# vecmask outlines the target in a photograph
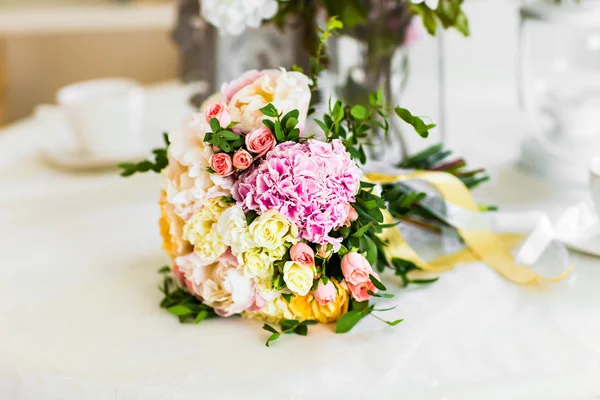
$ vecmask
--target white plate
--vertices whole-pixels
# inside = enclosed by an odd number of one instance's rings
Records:
[[[555,225],[556,239],[563,243],[569,249],[595,256],[600,257],[600,222],[590,202],[584,202],[568,209],[557,221]]]

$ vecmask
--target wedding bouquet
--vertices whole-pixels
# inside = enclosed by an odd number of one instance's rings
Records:
[[[374,130],[389,131],[390,112],[408,123],[424,138],[434,126],[401,107],[390,108],[385,104],[381,90],[370,94],[368,105],[345,105],[339,100],[331,103],[321,119],[307,117],[315,111],[308,107],[322,67],[317,56],[312,63],[310,78],[300,71],[273,70],[249,71],[233,81],[223,85],[221,93],[212,97],[200,111],[190,116],[180,129],[165,135],[166,148],[154,149],[154,160],[121,165],[123,176],[150,171],[162,173],[160,232],[171,264],[159,270],[165,275],[161,289],[165,297],[160,305],[183,321],[199,322],[210,316],[228,317],[238,315],[281,325],[281,332],[267,324],[263,327],[272,333],[267,344],[284,333],[306,334],[308,324],[337,322],[336,333],[347,332],[364,317],[377,310],[368,301],[373,297],[391,298],[378,274],[390,267],[404,284],[433,282],[437,278],[411,280],[409,274],[427,265],[405,247],[396,225],[402,221],[435,230],[446,222],[423,201],[426,195],[387,176],[365,175],[359,166],[366,162],[365,147]],[[403,168],[434,170],[433,174],[449,174],[465,191],[486,179],[481,170],[464,172],[464,160],[446,161],[450,153],[436,145],[404,161]],[[320,38],[319,55],[328,36],[341,25],[333,18]],[[401,321],[383,321],[391,326]]]

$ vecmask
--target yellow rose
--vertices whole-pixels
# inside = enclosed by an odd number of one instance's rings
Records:
[[[269,210],[261,215],[253,221],[249,228],[252,236],[257,246],[270,250],[275,250],[282,246],[287,242],[293,243],[297,240],[298,232],[296,225],[290,222],[276,210]]]
[[[311,293],[305,296],[293,296],[290,301],[289,308],[294,315],[296,319],[303,320],[314,320],[323,323],[328,323],[337,321],[348,311],[349,301],[349,296],[347,290],[342,287],[339,283],[332,279],[331,280],[337,288],[337,295],[335,300],[321,306],[314,298]]]
[[[263,252],[258,249],[252,249],[244,253],[243,252],[239,258],[245,275],[251,278],[266,278],[270,280],[274,271],[272,260]]]
[[[215,198],[207,201],[202,208],[196,211],[183,227],[183,237],[192,244],[197,255],[205,262],[211,262],[215,260],[228,249],[224,243],[222,237],[218,231],[218,222],[221,214],[230,206],[219,198]]]
[[[183,239],[183,220],[175,214],[173,205],[167,202],[167,196],[165,191],[162,191],[159,203],[161,214],[159,221],[160,233],[163,240],[162,247],[172,259],[190,252],[192,248],[189,242]]]
[[[296,294],[303,296],[307,294],[312,288],[316,272],[314,266],[304,266],[293,261],[289,261],[285,263],[283,270],[283,278],[288,288],[289,289]]]

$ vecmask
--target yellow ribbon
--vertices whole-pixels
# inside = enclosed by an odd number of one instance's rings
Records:
[[[429,262],[424,261],[408,244],[398,229],[386,229],[382,235],[382,239],[388,242],[387,258],[400,258],[412,262],[424,271],[434,273],[440,273],[451,269],[458,264],[481,261],[490,266],[505,278],[519,284],[535,284],[560,281],[569,273],[572,267],[568,269],[559,276],[549,279],[543,277],[528,266],[516,264],[510,250],[524,238],[520,235],[508,234],[498,234],[488,230],[472,230],[455,227],[463,240],[466,247],[462,250],[456,253],[444,256]],[[417,171],[404,175],[392,175],[380,173],[366,173],[365,178],[372,183],[389,184],[416,179],[426,182],[434,186],[440,193],[444,200],[468,211],[475,212],[481,212],[471,194],[470,190],[455,176],[444,172],[428,171]],[[386,224],[393,221],[392,215],[385,213]]]

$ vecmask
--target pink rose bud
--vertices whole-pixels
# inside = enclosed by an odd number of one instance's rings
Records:
[[[355,285],[348,282],[347,285],[349,290],[351,294],[354,299],[360,302],[364,301],[369,300],[370,296],[369,291],[376,294],[377,289],[369,279],[368,281]],[[375,273],[372,274],[378,278]]]
[[[351,222],[356,220],[358,218],[358,214],[354,208],[349,204],[347,204],[347,216],[346,220],[344,224],[345,227],[349,227],[351,226]]]
[[[251,154],[245,150],[241,149],[234,154],[233,159],[233,166],[239,170],[244,170],[248,168],[252,163],[253,162],[253,158]]]
[[[291,259],[299,264],[306,266],[314,266],[314,252],[311,247],[304,243],[300,242],[294,244],[290,249],[290,255]]]
[[[330,302],[335,301],[337,294],[336,287],[330,279],[325,286],[320,279],[317,288],[313,293],[315,300],[321,305],[325,305]]]
[[[229,110],[224,102],[218,102],[209,105],[206,107],[205,112],[207,123],[210,123],[211,118],[215,118],[220,122],[221,127],[226,128],[232,120]]]
[[[209,162],[210,162],[210,166],[215,172],[217,174],[221,176],[227,176],[233,174],[233,168],[231,156],[226,153],[217,153],[212,155],[211,156]]]
[[[271,150],[275,147],[276,141],[274,136],[266,127],[262,127],[253,130],[248,133],[245,139],[245,143],[247,148],[250,152],[255,153],[257,157],[261,157]]]
[[[342,257],[341,264],[342,273],[348,284],[357,285],[370,281],[369,274],[375,274],[371,266],[364,256],[355,252],[351,252]]]
[[[333,249],[329,246],[326,244],[322,244],[321,246],[320,244],[317,250],[317,254],[320,258],[324,259],[328,259],[333,253]]]

